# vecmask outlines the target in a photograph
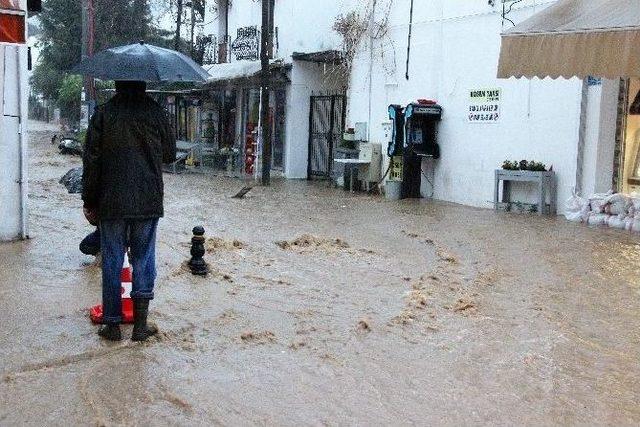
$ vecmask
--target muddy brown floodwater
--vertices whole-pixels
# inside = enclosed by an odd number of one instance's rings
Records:
[[[39,127],[32,133],[30,197],[32,240],[0,245],[0,425],[528,425],[639,425],[640,421],[640,248],[637,236],[610,229],[592,229],[562,220],[507,214],[423,200],[396,202],[327,188],[327,184],[277,180],[271,188],[257,187],[241,200],[230,198],[244,184],[240,181],[196,174],[166,175],[166,215],[159,228],[157,296],[150,315],[163,334],[145,344],[101,342],[88,319],[87,308],[100,301],[99,267],[78,251],[79,240],[91,230],[83,219],[79,196],[67,194],[57,180],[80,159],[60,156],[49,142],[51,133]],[[188,258],[191,227],[201,224],[208,230],[207,258],[213,273],[205,279],[194,277],[182,267]]]

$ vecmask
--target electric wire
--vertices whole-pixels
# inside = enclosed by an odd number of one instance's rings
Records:
[[[409,69],[410,65],[411,42],[412,36],[413,22],[414,0],[411,0],[410,13],[409,29],[408,36],[407,50],[406,71],[406,75],[405,73],[406,81],[410,79]]]
[[[391,158],[387,169],[384,175],[383,176],[373,188],[368,191],[369,194],[372,194],[376,188],[379,192],[380,190],[381,185],[389,173],[393,162]]]
[[[506,3],[503,3],[503,13],[502,11],[503,26],[505,20],[509,22],[514,26],[516,26],[515,22],[506,16],[508,16],[512,12],[514,5],[515,5],[522,2],[524,0],[517,0],[510,4],[508,10],[506,8]]]

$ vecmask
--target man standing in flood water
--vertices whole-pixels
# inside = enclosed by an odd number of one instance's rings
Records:
[[[84,213],[89,222],[99,222],[102,256],[102,284],[103,324],[98,334],[107,340],[122,340],[120,325],[122,318],[121,287],[120,276],[126,248],[130,247],[130,259],[133,270],[132,298],[134,303],[134,325],[132,340],[143,341],[158,332],[156,328],[147,325],[149,301],[154,298],[154,286],[156,277],[155,254],[156,231],[159,218],[163,216],[163,188],[162,163],[174,162],[176,155],[176,142],[172,128],[165,112],[162,107],[146,95],[146,83],[116,81],[116,95],[105,104],[98,107],[92,118],[87,134],[83,159],[83,191]]]

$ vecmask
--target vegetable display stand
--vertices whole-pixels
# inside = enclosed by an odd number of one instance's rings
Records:
[[[557,212],[556,181],[554,171],[528,171],[497,169],[495,173],[494,202],[495,209],[498,210],[501,205],[507,205],[511,204],[511,183],[515,181],[518,182],[532,182],[537,184],[538,194],[538,207],[537,211],[539,215],[547,214],[548,215],[555,215]],[[500,202],[500,182],[503,182],[502,198],[502,202]],[[550,198],[547,204],[547,194]]]

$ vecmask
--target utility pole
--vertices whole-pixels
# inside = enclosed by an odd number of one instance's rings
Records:
[[[181,26],[182,24],[183,4],[183,0],[177,0],[177,8],[176,29],[174,39],[174,50],[180,51]]]
[[[195,4],[195,0],[192,0],[191,4],[190,2],[191,8],[191,19],[190,24],[191,26],[190,31],[190,56],[193,60],[194,58],[194,43],[195,21]]]
[[[261,49],[260,53],[261,61],[261,131],[262,153],[262,185],[266,186],[270,186],[271,158],[271,127],[269,110],[270,102],[270,66],[269,61],[271,41],[271,19],[270,21],[272,0],[262,0],[262,17],[261,40]]]
[[[82,60],[92,57],[94,53],[95,15],[94,0],[82,0],[82,32],[81,55]],[[87,124],[95,105],[95,94],[93,78],[89,76],[85,76],[83,85],[84,91],[84,99],[82,99],[82,115],[86,116]]]

